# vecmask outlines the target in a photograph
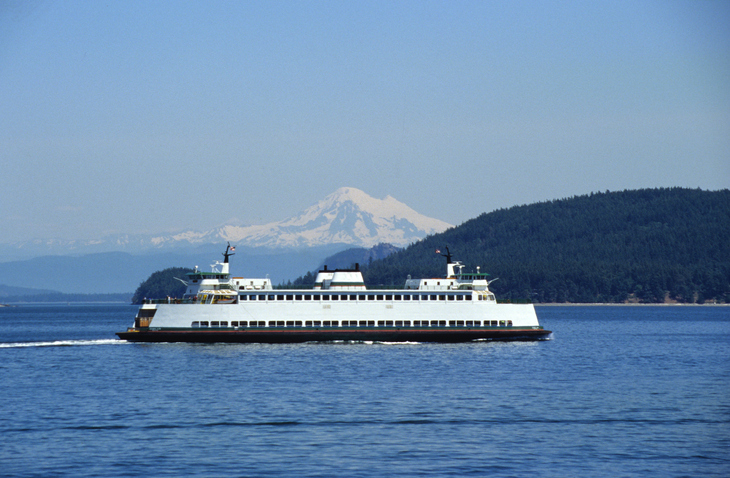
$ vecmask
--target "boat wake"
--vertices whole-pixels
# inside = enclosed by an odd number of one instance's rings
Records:
[[[0,343],[0,348],[15,348],[38,347],[77,346],[100,345],[105,345],[126,344],[128,342],[117,339],[100,339],[96,340],[61,340],[57,341],[33,342]]]

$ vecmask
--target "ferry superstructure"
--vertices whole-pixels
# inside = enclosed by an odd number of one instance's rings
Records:
[[[145,300],[138,311],[133,327],[117,334],[121,339],[137,342],[227,342],[290,343],[316,341],[457,342],[479,340],[538,340],[548,338],[551,332],[540,327],[533,304],[498,304],[494,295],[489,289],[488,275],[480,272],[464,272],[464,265],[453,259],[447,249],[447,272],[444,278],[407,279],[403,289],[372,290],[365,287],[362,273],[357,265],[353,269],[319,270],[313,289],[274,289],[269,278],[257,279],[230,276],[229,259],[234,253],[229,244],[225,251],[223,263],[216,262],[209,273],[196,269],[187,275],[187,290],[181,299]]]

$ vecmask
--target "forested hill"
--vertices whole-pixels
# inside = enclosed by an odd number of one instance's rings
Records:
[[[402,286],[407,275],[415,277],[439,277],[445,274],[445,259],[434,252],[448,245],[455,259],[463,262],[468,272],[477,266],[499,279],[489,287],[503,300],[559,303],[630,302],[653,303],[675,302],[692,303],[717,302],[730,303],[730,190],[711,191],[672,188],[598,193],[566,199],[509,208],[487,213],[438,235],[431,236],[389,257],[372,263],[365,272],[366,283],[372,287],[391,285]]]

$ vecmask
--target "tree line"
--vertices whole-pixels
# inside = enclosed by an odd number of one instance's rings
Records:
[[[445,274],[444,259],[433,252],[448,245],[455,258],[469,267],[480,265],[482,270],[499,279],[491,287],[502,300],[559,303],[653,303],[676,302],[683,303],[730,302],[730,190],[704,191],[697,189],[662,188],[598,193],[499,210],[481,215],[441,234],[434,235],[384,259],[371,263],[364,272],[366,284],[373,286],[401,286],[409,273],[414,277],[435,277]]]

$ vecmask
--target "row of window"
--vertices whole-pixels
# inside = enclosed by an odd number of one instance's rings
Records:
[[[239,301],[310,301],[314,300],[331,301],[384,301],[422,301],[429,300],[434,301],[438,300],[445,301],[467,301],[472,300],[472,294],[459,294],[243,294],[239,296]]]
[[[407,320],[346,320],[302,321],[298,320],[292,321],[278,321],[268,321],[268,327],[377,327],[392,327],[446,327],[448,322],[448,327],[513,327],[512,320],[499,320],[485,321],[473,320],[417,320],[413,321]],[[267,327],[267,321],[230,321],[230,327],[239,328],[260,328]],[[192,328],[211,327],[229,327],[229,321],[193,321]]]

